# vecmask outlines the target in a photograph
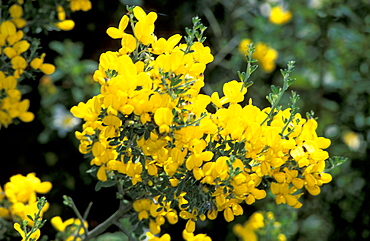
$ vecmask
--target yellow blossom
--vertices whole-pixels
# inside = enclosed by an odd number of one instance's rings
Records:
[[[287,22],[292,18],[292,14],[291,12],[286,10],[281,6],[280,5],[272,8],[270,14],[269,18],[270,22],[274,23],[275,24],[283,24]]]
[[[86,11],[90,10],[92,6],[90,0],[67,0],[70,1],[70,7],[71,11],[80,11],[78,10]]]
[[[135,35],[136,38],[145,45],[147,45],[153,42],[154,42],[154,38],[152,34],[154,31],[154,22],[155,22],[157,18],[157,14],[155,12],[151,12],[147,15],[142,8],[138,6],[137,6],[133,9],[134,15],[138,21],[135,25],[134,31]]]
[[[62,30],[68,31],[73,29],[75,26],[75,24],[73,20],[65,20],[61,21],[55,24],[56,26],[57,27],[61,29]]]
[[[21,228],[20,224],[15,222],[13,226],[16,231],[18,231],[18,232],[21,236],[22,237],[22,241],[25,241],[26,240],[26,236],[27,236],[31,233],[27,233],[27,235]],[[34,239],[35,241],[38,240],[41,234],[40,230],[38,228],[36,231],[31,234],[27,240],[30,239]]]

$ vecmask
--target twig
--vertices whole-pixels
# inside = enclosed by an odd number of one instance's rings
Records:
[[[102,223],[94,228],[94,229],[87,233],[87,237],[83,240],[86,241],[87,241],[97,236],[102,233],[109,227],[113,224],[132,208],[132,206],[131,204],[125,205],[122,200],[120,203],[119,209],[106,220]]]

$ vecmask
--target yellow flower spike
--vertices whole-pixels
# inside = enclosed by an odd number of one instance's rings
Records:
[[[269,20],[272,23],[280,25],[285,23],[289,21],[292,17],[292,13],[291,12],[286,10],[281,6],[280,5],[272,8],[270,13]]]

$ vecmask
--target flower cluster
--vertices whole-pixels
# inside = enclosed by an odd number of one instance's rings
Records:
[[[68,31],[73,29],[75,25],[74,21],[70,19],[66,19],[66,13],[62,5],[57,5],[57,15],[59,22],[56,23],[56,27],[57,27],[62,30]],[[72,12],[82,10],[82,11],[86,11],[90,10],[92,6],[90,1],[88,0],[67,0],[71,3],[69,3],[69,7]]]
[[[30,173],[25,176],[18,174],[11,177],[9,182],[4,185],[4,191],[0,186],[0,218],[14,222],[14,228],[23,235],[25,235],[23,231],[20,227],[20,223],[26,222],[26,225],[33,227],[38,220],[49,207],[48,203],[43,203],[41,208],[37,197],[37,193],[42,194],[48,193],[53,185],[49,182],[41,182],[39,178],[36,177],[35,173]],[[38,229],[32,235],[38,237],[40,234]],[[39,214],[39,218],[34,218],[34,214]]]
[[[25,122],[33,121],[34,117],[33,113],[27,111],[30,104],[28,99],[21,100],[22,95],[18,88],[18,82],[27,75],[26,70],[31,68],[34,70],[41,71],[46,74],[50,74],[54,72],[55,68],[53,65],[44,63],[45,53],[38,57],[35,55],[35,51],[24,32],[22,30],[27,24],[26,20],[22,18],[23,14],[23,7],[17,3],[10,6],[8,10],[9,14],[9,19],[4,19],[2,15],[3,20],[0,24],[0,52],[1,56],[0,73],[0,127],[2,126],[6,127],[13,122],[13,119],[18,118]]]
[[[256,59],[264,71],[268,73],[274,70],[276,66],[275,63],[278,57],[278,52],[274,49],[262,42],[258,42],[255,47],[255,51],[253,54],[253,58]],[[243,39],[239,44],[239,50],[243,55],[247,55],[249,48],[248,46],[252,43],[252,40],[248,39]]]
[[[17,118],[25,122],[31,122],[34,118],[34,114],[28,111],[30,103],[27,99],[22,100],[22,95],[19,89],[19,82],[25,79],[33,78],[35,72],[41,72],[47,75],[52,74],[55,70],[54,65],[45,62],[45,54],[38,55],[37,51],[39,40],[35,38],[32,38],[29,31],[34,28],[37,33],[41,29],[70,30],[74,28],[74,21],[66,18],[66,13],[63,6],[67,4],[67,1],[62,1],[56,7],[54,2],[43,2],[36,6],[33,2],[14,1],[8,5],[3,6],[0,18],[0,52],[1,56],[0,71],[0,127],[6,127],[13,122]],[[69,3],[71,11],[81,10],[86,11],[91,8],[91,4],[89,0],[80,1],[74,0]],[[22,16],[33,16],[35,19],[26,19]],[[55,12],[55,14],[44,15],[50,9],[51,13]]]
[[[79,151],[91,158],[92,171],[96,173],[101,185],[108,186],[118,184],[121,189],[121,198],[135,199],[133,207],[138,214],[137,219],[147,223],[152,234],[158,234],[164,222],[177,223],[178,217],[187,220],[185,230],[188,235],[194,233],[197,220],[215,219],[220,211],[229,223],[235,216],[243,214],[242,202],[249,205],[265,197],[271,185],[271,191],[276,197],[276,204],[285,203],[297,209],[302,205],[299,199],[303,187],[315,196],[319,193],[321,185],[330,181],[331,175],[323,172],[328,154],[324,149],[330,145],[330,140],[316,135],[317,122],[313,118],[305,119],[290,108],[284,110],[274,107],[261,109],[253,105],[251,99],[247,105],[242,105],[247,89],[246,82],[233,80],[223,84],[223,97],[216,92],[210,96],[199,93],[204,84],[203,71],[213,59],[210,48],[203,45],[205,28],[197,17],[193,19],[193,29],[187,29],[188,36],[184,37],[186,43],[180,43],[182,36],[176,34],[166,39],[154,36],[154,23],[158,15],[153,12],[146,14],[140,7],[128,8],[128,15],[123,16],[118,26],[108,28],[107,33],[113,38],[121,40],[121,48],[117,51],[107,51],[100,56],[99,68],[94,75],[94,80],[101,85],[101,93],[84,103],[82,102],[70,109],[73,115],[84,120],[83,130],[75,135],[80,140]],[[129,23],[132,28],[132,35],[126,29]],[[211,107],[215,110],[210,112],[207,107]]]
[[[243,225],[237,223],[233,228],[234,233],[243,241],[256,241],[262,236],[266,236],[271,238],[268,240],[287,241],[286,236],[280,232],[280,228],[281,224],[275,220],[274,214],[271,212],[263,213],[265,212],[254,212],[249,218]]]

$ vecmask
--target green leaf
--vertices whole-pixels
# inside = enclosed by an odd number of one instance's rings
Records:
[[[95,241],[128,241],[129,239],[126,235],[125,233],[121,232],[116,232],[114,233],[106,233],[97,237]]]
[[[65,53],[66,49],[64,45],[63,44],[63,43],[56,41],[52,41],[51,43],[50,41],[49,48],[57,52],[61,55],[63,55]]]
[[[336,156],[332,157],[327,160],[326,161],[326,165],[325,172],[327,172],[341,165],[347,161],[348,159],[349,158],[339,156]]]
[[[111,187],[115,185],[116,185],[117,181],[115,180],[109,180],[102,182],[103,181],[98,181],[95,187],[95,191],[99,191],[102,187]]]

